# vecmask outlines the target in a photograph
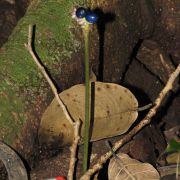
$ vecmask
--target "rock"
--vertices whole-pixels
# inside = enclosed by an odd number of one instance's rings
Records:
[[[163,129],[167,130],[168,129],[178,126],[180,123],[180,96],[177,95],[177,96],[172,97],[171,101],[169,103],[169,108],[167,108],[166,114],[163,116],[162,121]]]
[[[149,72],[147,68],[141,63],[136,60],[133,60],[132,64],[129,67],[124,80],[125,84],[132,89],[134,89],[134,93],[138,95],[135,95],[140,98],[138,100],[141,102],[143,101],[147,103],[149,98],[149,103],[154,101],[157,96],[162,89],[163,88],[163,84],[158,80],[158,78]],[[139,105],[143,106],[141,104]],[[144,97],[145,96],[147,97]]]
[[[26,9],[28,5],[29,0],[23,0],[17,1],[15,4],[15,0],[1,0],[0,3],[0,47],[7,41],[9,36],[12,32],[13,28],[14,28],[21,17],[25,14],[26,10]]]
[[[145,128],[139,133],[134,137],[132,142],[130,145],[130,150],[129,154],[133,157],[143,162],[146,162],[156,165],[157,158],[163,153],[165,148],[166,148],[166,141],[165,141],[162,133],[159,128],[154,125],[151,125]]]
[[[144,40],[141,45],[141,46],[138,51],[136,58],[143,64],[145,65],[145,69],[146,67],[154,76],[158,77],[160,81],[165,85],[170,75],[175,69],[175,68],[173,64],[170,59],[159,46],[157,43],[151,40]],[[160,58],[160,54],[162,55],[163,59]]]
[[[180,57],[180,50],[179,52],[180,46],[180,32],[179,13],[179,3],[177,0],[165,1],[160,0],[156,1],[152,1],[154,7],[155,13],[155,18],[154,16],[155,23],[155,27],[153,35],[151,38],[159,44],[160,46],[166,53],[171,55],[171,57]]]

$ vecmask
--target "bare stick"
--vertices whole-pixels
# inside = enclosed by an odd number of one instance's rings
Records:
[[[49,84],[58,102],[64,113],[66,117],[70,123],[71,124],[73,125],[74,124],[74,120],[71,117],[66,107],[62,101],[57,91],[57,89],[49,76],[44,67],[40,62],[34,52],[32,46],[33,30],[33,26],[31,25],[29,25],[28,40],[28,44],[25,44],[26,49],[28,50],[34,61],[38,67],[41,72],[42,73]]]
[[[74,174],[75,165],[77,160],[76,155],[78,143],[80,138],[79,133],[80,126],[81,122],[82,121],[78,120],[75,125],[74,128],[74,140],[72,145],[70,149],[71,153],[70,158],[69,168],[68,175],[68,180],[73,180]]]
[[[59,104],[71,125],[73,126],[74,130],[74,138],[72,146],[70,149],[71,153],[70,158],[70,165],[68,175],[68,180],[73,180],[74,171],[76,160],[76,154],[78,143],[80,138],[79,134],[80,124],[81,123],[80,120],[79,120],[75,122],[71,117],[66,107],[62,101],[54,84],[46,71],[44,67],[40,62],[34,52],[32,46],[33,30],[33,26],[31,25],[29,25],[28,40],[28,44],[25,44],[25,46],[31,55],[34,61],[44,76],[48,82]]]
[[[166,60],[165,62],[164,58],[162,54],[160,54],[160,58],[161,62],[168,74],[169,75],[170,75],[172,71],[172,66],[171,68],[167,62],[166,64]]]
[[[140,111],[143,111],[149,109],[151,107],[152,107],[153,104],[151,103],[144,106],[140,107],[137,108],[138,113]]]
[[[159,172],[161,177],[168,176],[166,175],[176,174],[177,169],[177,165],[178,165],[179,169],[178,167],[178,171],[180,171],[180,164],[173,164],[173,165],[164,166],[160,167],[157,167],[158,172]]]
[[[154,103],[154,105],[149,111],[144,119],[135,127],[127,134],[120,140],[114,144],[113,148],[112,148],[114,152],[116,151],[122,146],[126,143],[131,140],[131,138],[145,126],[149,124],[151,121],[152,117],[156,114],[157,110],[161,104],[161,103],[165,96],[173,87],[173,83],[180,73],[180,64],[179,64],[175,71],[171,74],[165,86],[157,98]],[[112,156],[112,152],[110,151],[107,152],[107,153],[101,156],[96,164],[83,175],[80,179],[81,180],[89,180],[93,174],[94,174],[101,169],[104,163]]]
[[[153,106],[153,105],[154,104],[150,103],[146,105],[144,105],[144,106],[131,109],[127,110],[130,111],[138,111],[138,112],[146,110]]]

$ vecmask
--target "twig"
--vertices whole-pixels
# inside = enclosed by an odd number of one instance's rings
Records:
[[[178,152],[177,164],[175,165],[177,165],[176,168],[176,179],[178,180],[179,172],[179,164],[180,156],[180,152]]]
[[[105,143],[107,147],[111,152],[114,158],[118,160],[120,160],[120,159],[118,155],[115,155],[117,154],[113,151],[112,146],[108,140],[106,140]]]
[[[139,111],[143,111],[149,109],[151,107],[152,107],[153,104],[151,103],[148,104],[144,106],[140,107],[137,108],[138,113]]]
[[[151,104],[150,102],[149,104],[139,107],[127,110],[130,111],[138,111],[138,112],[146,110],[153,106],[152,102]]]
[[[149,124],[151,121],[152,117],[156,114],[157,110],[161,104],[161,103],[165,96],[173,87],[173,83],[180,73],[180,64],[179,64],[175,71],[172,73],[167,82],[165,86],[157,98],[154,103],[154,105],[149,111],[144,119],[135,127],[127,134],[120,140],[114,144],[113,148],[112,148],[114,152],[116,151],[127,142],[138,132],[145,126]],[[107,153],[101,156],[96,164],[83,175],[80,179],[81,180],[89,180],[93,174],[94,174],[101,169],[104,163],[112,156],[112,152],[110,151],[107,152]]]
[[[76,156],[78,143],[80,138],[79,134],[80,124],[81,126],[81,122],[79,119],[76,123],[76,125],[74,127],[74,140],[72,145],[70,149],[71,153],[70,158],[69,168],[68,175],[68,180],[73,180],[74,174],[75,165],[77,160]]]
[[[40,62],[34,52],[32,47],[33,31],[33,26],[31,25],[29,25],[28,40],[28,44],[25,44],[26,49],[28,50],[32,57],[34,61],[38,67],[41,72],[44,76],[49,84],[57,100],[64,113],[66,117],[70,123],[70,124],[74,125],[74,121],[75,122],[71,117],[66,107],[62,101],[54,84],[46,71],[44,67]]]
[[[168,74],[169,76],[171,74],[172,70],[172,68],[168,65],[170,64],[166,63],[162,55],[163,54],[160,54],[160,58],[161,62]]]
[[[73,127],[74,129],[74,140],[71,148],[70,149],[71,153],[70,158],[70,162],[68,176],[68,180],[73,180],[74,171],[76,160],[76,154],[78,143],[80,138],[79,134],[80,124],[81,123],[80,120],[76,121],[73,120],[70,115],[66,107],[62,101],[54,84],[46,71],[44,67],[40,62],[34,52],[32,47],[33,31],[33,26],[31,25],[29,25],[28,40],[28,44],[25,44],[25,46],[31,55],[34,61],[38,67],[39,69],[42,73],[49,84],[57,100],[65,115],[67,119]]]
[[[158,172],[160,173],[161,178],[168,175],[175,174],[176,174],[177,166],[177,164],[173,164],[173,165],[164,166],[160,167],[157,167]],[[180,167],[177,169],[179,169],[180,172]],[[180,164],[178,164],[179,166],[180,166]]]

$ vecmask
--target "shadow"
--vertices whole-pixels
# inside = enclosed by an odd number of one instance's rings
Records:
[[[111,22],[115,20],[115,14],[110,12],[104,13],[101,9],[97,8],[92,11],[95,12],[98,16],[99,20],[98,18],[97,26],[99,37],[99,63],[98,74],[98,78],[97,76],[98,81],[103,81],[104,62],[104,37],[106,28],[106,24]]]
[[[36,25],[33,25],[32,40],[31,39],[32,42],[31,43],[32,49],[36,57],[41,65],[44,69],[48,75],[49,77],[52,81],[56,88],[59,93],[60,91],[60,87],[59,89],[58,85],[54,79],[53,79],[46,66],[45,67],[41,60],[39,56],[36,51],[35,46],[35,39],[36,35],[35,37],[36,29]]]
[[[99,179],[102,180],[100,179],[107,180],[108,180],[108,169],[110,160],[107,160],[105,164],[104,163],[103,167],[99,172],[98,179]]]
[[[90,115],[90,132],[89,137],[91,138],[92,137],[92,133],[94,124],[94,117],[95,103],[95,82],[92,82],[91,85],[91,102],[90,106],[91,104]]]
[[[122,75],[121,81],[120,84],[122,84],[123,83],[127,72],[134,58],[136,58],[138,52],[140,47],[141,47],[142,43],[143,43],[143,39],[139,39],[135,46],[134,47],[131,54],[130,55],[128,59],[129,59],[129,60],[128,64],[127,64],[125,69]]]
[[[93,146],[92,142],[90,142],[91,137],[92,137],[94,122],[94,117],[95,101],[95,82],[91,82],[91,98],[90,103],[91,101],[90,106],[90,119],[89,134],[89,153],[87,154],[92,154],[92,146]],[[90,164],[90,157],[89,155],[88,164],[89,166]]]
[[[139,39],[135,46],[134,47],[132,52],[130,56],[130,60],[131,60],[136,57],[140,47],[141,47],[142,43],[143,43],[143,39]]]
[[[173,93],[175,92],[171,91],[167,94],[162,103],[154,118],[153,119],[152,123],[160,125],[160,129],[163,131],[166,129],[164,129],[166,122],[167,121],[161,121],[165,119],[162,119],[168,114],[169,114],[169,109],[172,105],[173,108],[173,100],[174,102],[175,98],[180,97],[180,89],[178,90],[176,91],[178,92]],[[171,113],[171,115],[169,115],[169,120],[171,120],[172,123],[174,120],[174,116],[173,118],[174,113]]]
[[[177,68],[178,64],[178,61],[174,59],[178,59],[179,58],[174,56],[174,58],[172,54],[169,54],[169,58],[174,67]],[[178,79],[176,80],[177,82],[178,87],[180,84],[180,78],[176,78]]]
[[[148,104],[152,103],[150,99],[146,93],[141,89],[130,85],[131,84],[123,84],[123,86],[124,86],[130,90],[134,95],[136,98],[138,102],[138,107],[142,107]],[[141,111],[138,113],[138,117],[136,121],[134,123],[132,127],[136,126],[146,115],[149,109],[143,111]]]
[[[17,154],[21,160],[26,170],[28,179],[29,180],[32,178],[30,176],[31,168],[28,163],[22,155],[18,153],[15,149],[13,149]]]

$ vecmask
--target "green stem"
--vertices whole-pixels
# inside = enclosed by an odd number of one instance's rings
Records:
[[[179,168],[178,164],[179,166],[180,153],[179,151],[178,154],[177,162],[176,171],[176,180],[178,180],[179,173],[178,170],[179,172]]]
[[[84,27],[83,31],[84,35],[84,41],[85,65],[85,115],[84,132],[84,149],[83,166],[83,172],[84,174],[87,170],[88,166],[88,162],[89,154],[88,155],[89,147],[89,133],[90,115],[90,88],[89,71],[89,26],[88,24]]]

